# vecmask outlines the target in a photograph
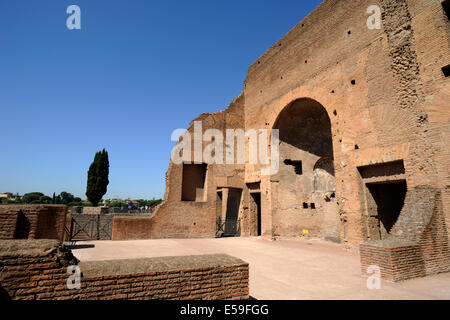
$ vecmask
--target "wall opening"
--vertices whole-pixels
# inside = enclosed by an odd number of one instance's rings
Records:
[[[450,0],[446,0],[442,2],[442,6],[446,15],[447,15],[447,17],[450,21]]]
[[[183,164],[182,183],[182,201],[195,201],[199,202],[204,201],[204,194],[207,168],[207,164]]]
[[[403,207],[407,189],[406,181],[401,181],[399,182],[393,182],[373,184],[367,184],[368,191],[376,206],[372,208],[377,210],[372,214],[376,214],[379,224],[378,226],[380,234],[380,240],[386,237],[390,232],[397,220]]]
[[[297,175],[301,175],[303,174],[302,165],[302,161],[295,161],[287,159],[288,160],[284,160],[284,164],[289,166],[293,166],[294,168],[294,170]]]
[[[273,129],[279,129],[280,146],[279,150],[280,160],[280,168],[278,174],[272,177],[273,189],[272,197],[273,217],[273,228],[277,230],[277,234],[285,236],[301,236],[301,230],[306,229],[310,230],[312,234],[326,234],[325,229],[337,233],[339,229],[339,214],[335,199],[331,199],[330,195],[335,193],[334,155],[332,138],[331,121],[327,111],[319,102],[308,98],[301,98],[292,102],[282,110],[274,124]],[[304,209],[311,208],[311,203],[315,203],[313,207],[322,215],[307,216],[300,214]],[[310,225],[316,225],[316,230],[311,230]]]
[[[248,183],[246,184],[248,191],[249,196],[248,199],[248,205],[249,213],[248,217],[249,225],[249,236],[262,236],[262,219],[261,195],[260,182],[255,183]]]
[[[261,223],[261,193],[257,192],[250,194],[252,203],[252,212],[254,212],[256,225],[256,234],[257,236],[261,236],[262,232]]]
[[[444,67],[443,66],[442,71],[445,77],[449,77],[450,75],[450,65],[448,65]]]
[[[387,238],[393,226],[395,225],[403,207],[407,191],[407,187],[404,164],[402,160],[372,165],[357,168],[361,176],[362,188],[361,195],[362,205],[367,209],[363,218],[365,222],[366,237],[370,240],[381,240]]]
[[[226,213],[224,233],[224,236],[240,236],[240,229],[239,210],[241,201],[242,193],[242,189],[232,188],[228,188],[228,195]]]
[[[223,193],[222,190],[217,190],[216,205],[216,219],[217,219],[222,216],[223,197]]]
[[[14,239],[28,239],[29,237],[30,230],[31,226],[30,222],[21,209],[18,213],[17,218],[16,229],[14,235]]]

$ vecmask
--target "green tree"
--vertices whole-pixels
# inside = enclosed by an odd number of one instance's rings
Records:
[[[39,199],[39,203],[42,204],[50,204],[52,203],[52,199],[50,197],[46,196],[41,196]]]
[[[107,151],[104,149],[96,153],[93,161],[89,168],[88,175],[87,184],[86,195],[89,201],[95,206],[97,206],[99,202],[106,193],[109,182],[108,178],[109,172],[109,162],[108,155]]]
[[[34,192],[30,193],[24,194],[23,199],[22,197],[23,202],[28,204],[33,203],[39,203],[40,199],[45,196],[43,193],[37,192]]]
[[[71,194],[67,192],[64,191],[60,193],[59,198],[61,199],[61,203],[67,205],[70,203],[75,201],[75,197]]]
[[[154,207],[158,205],[163,201],[162,199],[154,200],[144,200],[140,199],[142,200],[138,200],[140,206],[147,206]]]

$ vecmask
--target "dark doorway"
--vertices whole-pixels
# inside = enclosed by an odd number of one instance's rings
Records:
[[[14,236],[14,239],[28,239],[30,231],[31,226],[30,222],[23,212],[24,211],[20,211],[18,212],[16,228]]]
[[[226,218],[224,232],[224,236],[240,236],[240,221],[238,218],[241,199],[242,193],[242,189],[230,188],[229,187],[227,203]]]
[[[379,183],[367,184],[367,187],[376,205],[377,217],[380,223],[381,228],[381,224],[389,235],[392,228],[397,221],[398,218],[403,207],[407,189],[406,181],[402,181],[398,182],[393,182]]]
[[[259,193],[252,193],[250,194],[252,198],[254,205],[255,205],[257,225],[257,236],[261,236],[262,232],[261,231],[261,193],[257,192]]]
[[[222,216],[222,210],[223,200],[222,202],[223,197],[222,190],[218,191],[217,190],[216,207],[216,219],[217,219]]]
[[[238,219],[240,203],[241,201],[242,189],[229,188],[227,203],[226,219],[232,220],[236,220]]]

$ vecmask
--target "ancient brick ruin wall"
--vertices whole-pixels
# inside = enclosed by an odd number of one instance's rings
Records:
[[[0,205],[0,239],[53,239],[64,240],[64,228],[66,220],[67,208],[65,205]]]
[[[450,154],[450,112],[448,101],[450,96],[450,78],[444,76],[441,68],[450,64],[450,22],[449,17],[445,15],[440,0],[411,0],[407,2],[409,11],[412,18],[411,26],[413,31],[413,39],[421,81],[421,92],[424,100],[423,107],[426,113],[428,125],[427,139],[432,146],[431,151],[418,146],[418,152],[424,159],[428,157],[433,159],[435,171],[434,175],[437,179],[436,186],[441,190],[447,228],[450,233],[450,173],[448,161]],[[420,174],[416,177],[421,179]]]
[[[310,98],[320,103],[326,109],[331,120],[336,184],[336,194],[339,206],[341,240],[345,246],[353,248],[364,240],[362,213],[364,209],[358,190],[358,172],[356,168],[360,166],[401,160],[405,162],[408,190],[423,185],[440,188],[443,194],[444,208],[448,205],[448,145],[443,145],[444,137],[448,137],[448,102],[444,103],[443,96],[448,97],[448,81],[441,72],[441,66],[448,64],[448,22],[439,1],[325,1],[262,56],[250,67],[244,90],[246,102],[246,128],[273,127],[282,111],[296,99]],[[288,194],[276,192],[279,182],[271,177],[259,177],[259,167],[246,166],[246,182],[260,182],[263,196],[263,233],[270,236],[275,232],[280,235],[300,236],[303,228],[310,229],[309,235],[324,237],[323,217],[318,209],[315,216],[301,209],[301,202],[297,201],[297,208],[303,222],[297,223],[285,215],[284,208],[277,207],[277,203],[283,203]],[[369,30],[365,25],[368,15],[365,9],[374,4],[382,8],[382,29]],[[290,228],[294,223],[297,228],[295,235]],[[434,118],[430,118],[429,112],[434,113]],[[445,210],[447,220],[450,211]],[[416,48],[419,41],[420,51]],[[313,170],[308,167],[303,170]]]
[[[396,223],[387,239],[367,242],[360,245],[360,254],[362,273],[366,273],[368,267],[372,265],[380,267],[381,275],[384,279],[395,281],[450,271],[450,255],[448,235],[442,208],[442,200],[440,190],[426,187],[418,187],[408,192],[407,197],[406,203]]]
[[[243,188],[244,182],[244,165],[231,166],[222,164],[213,164],[207,166],[204,196],[196,201],[182,201],[183,166],[175,164],[171,160],[166,176],[166,190],[163,204],[157,209],[151,223],[140,219],[132,219],[126,220],[128,227],[137,229],[141,223],[152,228],[148,233],[153,238],[197,238],[214,237],[216,232],[217,209],[216,211],[217,188]],[[225,134],[226,129],[244,129],[243,112],[245,97],[241,95],[234,99],[226,110],[211,114],[202,114],[192,122],[188,129],[191,134],[192,162],[194,161],[194,121],[201,121],[203,133],[208,129],[218,129]],[[203,151],[209,143],[203,141]]]
[[[112,233],[112,240],[136,240],[156,238],[158,236],[153,233],[155,229],[153,226],[155,220],[151,218],[137,217],[114,217]]]
[[[80,210],[80,213],[85,214],[99,214],[106,213],[108,212],[107,208],[103,207],[82,207],[78,210]]]
[[[441,67],[450,64],[450,54],[448,49],[449,23],[439,0],[326,0],[250,66],[242,94],[236,98],[227,110],[213,114],[203,114],[195,120],[203,121],[203,129],[216,128],[224,132],[226,128],[263,129],[275,128],[282,112],[296,101],[313,101],[322,107],[330,118],[334,176],[326,177],[335,181],[335,198],[325,194],[323,199],[313,199],[318,195],[307,190],[303,181],[316,176],[316,165],[323,155],[311,157],[311,150],[302,150],[307,160],[303,165],[303,177],[294,179],[287,174],[282,177],[261,176],[260,167],[249,164],[242,166],[209,165],[206,172],[205,195],[196,201],[182,201],[183,167],[170,163],[166,178],[165,202],[156,213],[153,221],[127,220],[128,227],[138,229],[140,224],[150,229],[141,232],[139,237],[214,237],[216,229],[215,221],[224,211],[226,201],[218,199],[218,189],[225,195],[231,187],[242,191],[238,212],[244,237],[256,235],[254,192],[258,192],[261,199],[262,235],[269,237],[316,237],[342,242],[345,247],[355,249],[370,237],[367,232],[366,207],[358,167],[402,161],[405,169],[403,177],[409,191],[421,186],[439,189],[442,197],[442,210],[447,229],[450,230],[450,175],[448,170],[450,121],[448,104],[450,89],[448,80],[441,71]],[[369,29],[366,24],[368,18],[367,7],[378,5],[382,12],[382,29]],[[287,169],[290,165],[282,165],[280,173]],[[410,195],[405,201],[416,201]],[[311,211],[311,202],[317,207]]]
[[[227,255],[213,255],[153,258],[145,259],[86,262],[79,263],[68,249],[60,245],[55,241],[23,241],[15,240],[0,242],[0,285],[10,298],[17,300],[101,300],[124,299],[135,300],[164,299],[202,299],[206,300],[223,299],[248,299],[249,291],[248,283],[249,275],[248,264],[241,260]],[[68,277],[67,266],[78,265],[82,273],[80,289],[68,289],[67,284]]]
[[[16,228],[18,216],[18,212],[14,212],[10,213],[0,213],[0,239],[14,239],[15,235]]]
[[[366,274],[371,266],[375,266],[380,268],[380,274],[382,279],[395,282],[418,277],[422,277],[426,275],[424,264],[424,258],[420,246],[410,242],[406,242],[380,246],[373,243],[361,245],[360,251],[361,261],[361,270],[363,275]]]

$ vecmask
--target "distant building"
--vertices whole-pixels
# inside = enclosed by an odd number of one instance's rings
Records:
[[[5,198],[12,201],[19,200],[22,198],[21,196],[17,194],[15,196],[13,193],[9,192],[4,192],[6,193],[1,193],[0,195],[0,199],[5,199]]]

